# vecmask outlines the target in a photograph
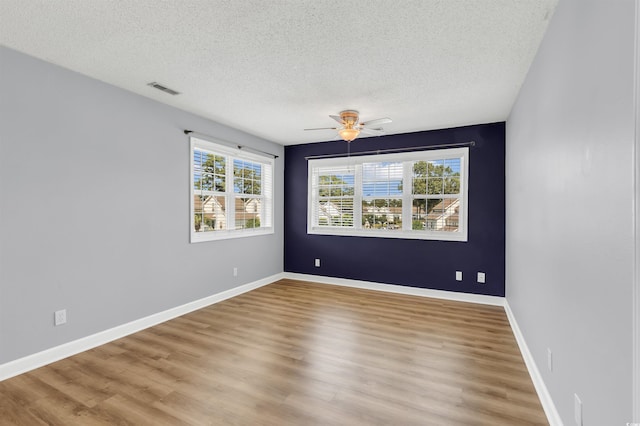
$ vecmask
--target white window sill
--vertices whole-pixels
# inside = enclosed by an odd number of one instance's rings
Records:
[[[455,232],[423,231],[410,231],[388,230],[362,230],[333,228],[311,228],[307,230],[307,234],[318,235],[343,236],[365,237],[384,238],[409,239],[467,242],[468,238],[466,232],[459,231]]]
[[[191,234],[190,242],[195,243],[221,240],[239,238],[273,234],[275,230],[272,228],[265,228],[258,230],[253,229],[251,230],[240,230],[222,231],[200,232]]]

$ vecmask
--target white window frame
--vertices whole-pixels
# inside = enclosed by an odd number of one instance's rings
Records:
[[[274,233],[273,219],[274,215],[274,208],[273,197],[275,185],[274,180],[274,162],[273,158],[268,157],[232,147],[227,144],[191,137],[190,143],[190,242],[193,243],[270,234]],[[196,149],[207,151],[226,158],[226,166],[225,191],[216,193],[225,198],[226,214],[226,223],[225,229],[207,232],[196,232],[195,227],[194,196],[198,194],[194,188],[195,179],[194,166],[194,153]],[[234,193],[234,183],[233,164],[234,160],[243,160],[258,163],[262,166],[261,179],[261,186],[262,194],[257,197],[262,199],[260,213],[260,227],[252,228],[235,229],[235,199],[245,194]],[[251,194],[246,194],[246,197],[251,197]]]
[[[468,191],[469,147],[431,150],[386,154],[369,155],[335,158],[313,159],[308,160],[308,187],[307,234],[368,237],[457,241],[464,242],[468,241]],[[417,198],[412,193],[412,165],[417,161],[431,161],[448,159],[460,159],[460,190],[459,195],[460,203],[458,215],[459,221],[457,231],[428,230],[411,230],[413,198]],[[365,229],[362,224],[362,202],[363,198],[362,167],[363,163],[379,163],[381,162],[401,162],[403,166],[403,190],[401,196],[394,196],[386,198],[402,198],[402,220],[403,226],[401,230]],[[328,167],[349,167],[354,169],[355,178],[354,211],[353,227],[339,226],[319,226],[318,221],[318,186],[316,170]]]

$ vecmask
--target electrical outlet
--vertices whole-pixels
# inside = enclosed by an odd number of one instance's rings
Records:
[[[66,323],[67,320],[66,315],[66,308],[62,310],[56,311],[54,314],[54,322],[55,326],[58,326]]]
[[[455,275],[456,279],[456,281],[461,281],[463,280],[463,276],[462,271],[456,271]]]
[[[477,282],[480,283],[485,283],[486,281],[486,276],[484,272],[478,272],[477,275]]]
[[[315,267],[320,267],[320,260],[321,259],[317,258],[315,260]]]
[[[548,348],[547,351],[547,363],[548,369],[549,371],[553,371],[553,356],[552,352],[550,348]]]
[[[577,426],[581,426],[583,425],[582,418],[582,402],[576,393],[575,395],[574,393],[574,417],[575,423]]]
[[[233,269],[233,275],[235,278],[238,274],[238,269],[239,268],[235,267]]]

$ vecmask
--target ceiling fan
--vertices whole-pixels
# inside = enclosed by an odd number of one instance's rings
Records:
[[[345,110],[336,115],[328,115],[342,126],[338,127],[313,128],[303,129],[306,130],[337,130],[341,138],[346,141],[350,142],[357,138],[360,132],[375,135],[382,135],[384,130],[380,127],[374,127],[383,124],[392,122],[391,118],[382,118],[371,120],[364,122],[359,122],[359,112],[354,110]]]

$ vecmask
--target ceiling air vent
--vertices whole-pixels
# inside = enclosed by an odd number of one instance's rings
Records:
[[[156,82],[147,83],[149,84],[147,85],[157,89],[172,95],[177,95],[181,93],[169,88],[166,87]]]

